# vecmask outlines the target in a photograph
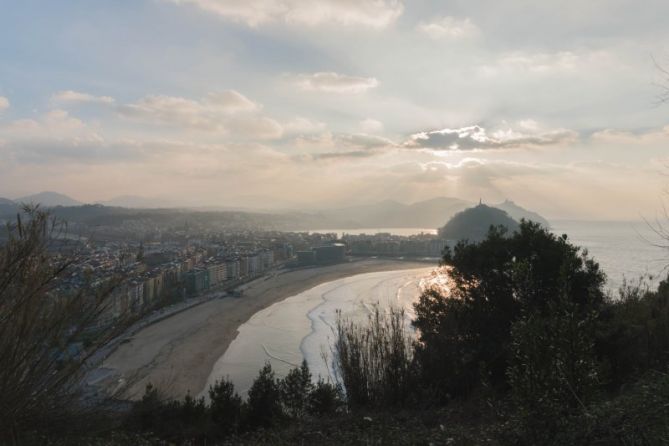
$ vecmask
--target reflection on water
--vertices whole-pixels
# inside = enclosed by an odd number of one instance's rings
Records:
[[[426,286],[444,286],[446,282],[439,275],[433,274],[434,268],[415,269],[361,274],[322,284],[297,295],[288,298],[257,313],[239,329],[239,334],[222,357],[216,363],[208,380],[207,387],[218,379],[226,376],[231,379],[240,393],[245,393],[265,362],[269,361],[278,376],[284,376],[291,368],[299,365],[303,359],[307,360],[314,376],[328,378],[332,374],[324,357],[331,358],[330,350],[332,343],[337,310],[341,311],[343,317],[355,321],[364,321],[373,311],[377,303],[382,309],[392,306],[403,308],[408,319],[414,317],[413,304]]]

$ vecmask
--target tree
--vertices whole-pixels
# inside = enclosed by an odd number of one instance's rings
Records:
[[[211,418],[215,429],[225,435],[238,431],[241,420],[242,409],[243,403],[241,397],[235,392],[233,383],[228,378],[215,383],[209,390]]]
[[[280,383],[281,397],[287,415],[295,419],[303,418],[306,413],[310,394],[313,388],[311,372],[308,367],[306,360],[304,360],[299,368],[293,368]]]
[[[66,294],[58,290],[58,280],[68,273],[77,260],[76,256],[63,256],[52,252],[54,241],[63,242],[60,236],[67,228],[37,207],[24,207],[15,224],[7,225],[7,241],[0,249],[0,443],[11,440],[18,443],[27,432],[47,432],[62,429],[72,430],[81,417],[82,406],[77,401],[82,388],[80,384],[87,360],[115,335],[115,330],[100,331],[95,329],[108,304],[107,297],[113,284],[96,287],[87,287]]]
[[[248,392],[248,402],[249,408],[248,421],[252,428],[260,427],[269,427],[276,424],[284,417],[281,402],[281,393],[279,384],[275,378],[275,374],[268,361],[260,371],[258,376],[254,381]]]
[[[570,303],[578,318],[583,318],[604,304],[603,284],[605,277],[596,263],[577,247],[569,243],[566,235],[558,237],[538,224],[522,221],[518,231],[508,237],[504,229],[491,227],[487,237],[479,243],[459,242],[452,252],[447,249],[442,262],[450,267],[451,287],[450,295],[444,296],[433,290],[425,292],[415,306],[416,314],[415,326],[418,330],[419,338],[416,348],[416,359],[421,368],[423,380],[441,400],[456,395],[465,395],[485,381],[498,388],[509,388],[507,371],[512,354],[511,333],[514,324],[523,314],[543,316],[550,314],[553,304],[564,297]]]

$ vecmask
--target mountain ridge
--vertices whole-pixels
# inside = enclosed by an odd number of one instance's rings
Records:
[[[68,206],[79,206],[85,204],[64,194],[52,191],[43,191],[38,193],[22,197],[15,200],[14,201],[18,203],[30,203],[39,204],[45,207]]]

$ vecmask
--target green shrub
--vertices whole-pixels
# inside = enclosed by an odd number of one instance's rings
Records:
[[[643,277],[637,282],[630,284],[626,282],[620,290],[619,298],[610,302],[599,328],[597,346],[597,351],[608,370],[608,388],[614,392],[622,385],[640,376],[649,370],[664,371],[669,365],[669,283],[666,279],[660,283],[656,291],[651,291]]]
[[[628,386],[620,395],[610,399],[605,399],[588,407],[586,415],[575,415],[565,420],[564,426],[550,444],[557,446],[601,445],[644,446],[665,445],[669,443],[669,376],[666,372],[649,371],[637,382]]]
[[[343,392],[340,386],[319,379],[317,383],[312,388],[308,398],[308,410],[310,414],[318,416],[331,415],[338,413],[344,408],[345,404]]]
[[[391,308],[388,313],[382,314],[377,305],[365,325],[344,319],[338,314],[334,352],[334,367],[345,391],[347,403],[353,408],[368,406],[385,407],[399,405],[407,402],[411,393],[414,374],[412,370],[413,349],[411,336],[406,332],[404,310]]]
[[[585,412],[598,386],[598,368],[596,356],[594,352],[595,329],[594,316],[581,316],[573,304],[565,299],[556,303],[547,315],[530,314],[521,316],[512,326],[512,354],[508,371],[512,399],[518,407],[517,417],[523,428],[535,443],[545,441],[557,432],[569,415]]]

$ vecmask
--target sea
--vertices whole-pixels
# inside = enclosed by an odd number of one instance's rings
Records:
[[[207,386],[224,377],[230,378],[241,394],[245,394],[262,366],[268,361],[280,377],[306,359],[315,377],[336,380],[331,364],[333,335],[338,313],[351,320],[364,320],[372,314],[376,305],[384,310],[392,306],[404,309],[408,330],[413,316],[413,304],[426,287],[441,283],[435,267],[360,274],[325,283],[286,299],[260,311],[239,328],[239,334],[215,365],[209,377]],[[598,262],[607,276],[606,290],[614,297],[625,281],[633,283],[643,279],[653,287],[667,276],[667,266],[669,262],[669,248],[664,240],[644,222],[615,222],[567,221],[552,221],[551,231],[559,235],[566,234],[572,243],[581,247]],[[433,228],[374,228],[354,231],[339,229],[311,231],[323,233],[354,234],[383,232],[400,235],[409,235],[422,233],[437,233]]]
[[[642,277],[653,286],[666,277],[669,271],[669,240],[663,240],[646,221],[598,221],[552,220],[550,230],[559,235],[566,234],[571,242],[587,251],[590,256],[599,263],[600,267],[607,275],[606,290],[615,294],[624,281],[631,282],[637,281]],[[436,234],[438,229],[428,228],[394,228],[338,229],[334,228],[309,231],[315,233],[335,233],[340,236],[347,234],[353,235],[383,233],[405,236],[420,234]],[[669,221],[666,226],[669,230]]]
[[[374,313],[376,305],[382,312],[391,307],[404,309],[406,329],[410,329],[410,322],[413,317],[413,304],[432,277],[433,267],[359,274],[322,284],[272,305],[258,312],[238,329],[238,335],[214,366],[205,389],[221,378],[231,379],[240,394],[245,394],[265,362],[269,362],[278,376],[285,376],[289,370],[300,365],[303,359],[307,361],[313,376],[333,381],[336,377],[331,366],[333,335],[339,313],[344,319],[361,322]],[[201,395],[207,397],[205,390]]]

